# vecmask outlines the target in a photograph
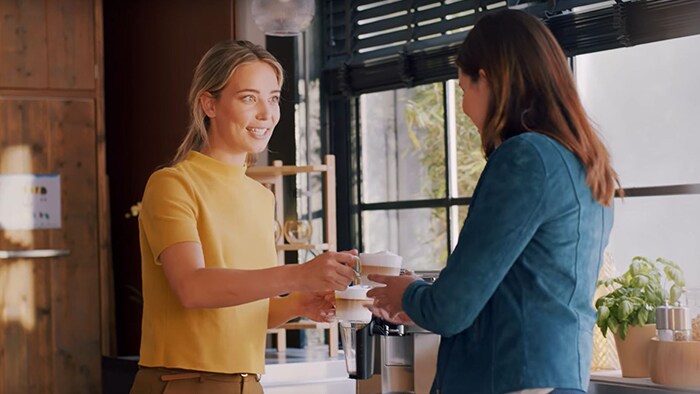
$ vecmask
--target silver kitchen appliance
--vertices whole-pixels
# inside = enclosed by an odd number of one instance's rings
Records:
[[[346,359],[346,364],[349,376],[358,380],[358,394],[368,394],[383,393],[402,394],[407,393],[428,394],[435,374],[437,354],[440,337],[416,325],[391,324],[375,316],[369,323],[340,321],[341,339]],[[437,277],[439,271],[422,271],[415,274],[432,283]]]

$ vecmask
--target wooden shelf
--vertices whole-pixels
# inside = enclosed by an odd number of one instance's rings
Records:
[[[278,352],[286,352],[286,330],[319,329],[329,330],[329,357],[337,357],[338,353],[338,334],[339,334],[337,321],[329,322],[316,322],[308,320],[304,321],[296,322],[290,322],[282,325],[276,328],[268,329],[266,333],[275,335],[277,340],[276,348]]]
[[[276,245],[276,251],[286,251],[309,250],[329,250],[329,244],[324,243],[322,244],[280,244]]]
[[[336,225],[336,196],[335,173],[335,157],[331,155],[324,155],[324,164],[301,166],[284,165],[280,160],[273,161],[272,166],[254,166],[247,169],[246,175],[264,185],[275,195],[275,218],[279,224],[285,221],[284,199],[284,176],[308,173],[319,173],[323,179],[323,238],[316,240],[320,244],[310,244],[306,243],[296,244],[285,243],[284,239],[280,237],[276,246],[278,265],[285,265],[285,251],[315,250],[320,251],[335,251],[337,246]],[[300,322],[288,323],[268,331],[276,341],[276,349],[282,353],[286,348],[286,330],[316,329],[329,330],[328,344],[330,357],[336,357],[338,350],[338,322],[324,323],[305,320]]]
[[[262,178],[267,178],[277,176],[285,176],[303,173],[323,172],[327,170],[327,165],[319,164],[321,165],[295,166],[260,166],[258,167],[254,166],[247,169],[246,174],[250,177],[255,179]]]
[[[337,323],[326,322],[302,321],[298,322],[291,322],[283,324],[280,328],[288,329],[292,330],[311,329],[328,329],[332,327]]]

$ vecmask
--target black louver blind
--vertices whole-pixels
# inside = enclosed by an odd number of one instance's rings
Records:
[[[412,52],[439,47],[462,41],[466,35],[466,31],[474,24],[480,11],[507,7],[506,1],[496,0],[448,0],[444,1],[428,0],[388,0],[382,1],[360,0],[334,0],[328,2],[328,10],[332,13],[331,38],[335,42],[330,51],[329,66],[333,67],[335,63],[361,64],[369,60],[374,60],[394,56],[400,52]],[[349,4],[350,8],[343,8]]]
[[[509,6],[505,0],[386,0],[382,1],[360,0],[330,0],[324,3],[324,13],[327,23],[325,29],[327,38],[325,70],[337,74],[337,78],[331,78],[331,90],[336,93],[341,92],[348,95],[444,80],[446,75],[456,76],[454,65],[455,49],[461,42],[481,14]]]
[[[700,0],[656,0],[654,1],[633,1],[614,3],[606,7],[586,12],[578,12],[555,15],[545,20],[567,55],[571,56],[622,47],[626,47],[668,39],[700,34]]]
[[[417,85],[456,77],[454,62],[457,47],[481,15],[508,7],[520,9],[544,20],[559,41],[567,55],[576,55],[700,33],[700,0],[636,0],[632,1],[588,0],[510,0],[506,1],[486,0],[329,0],[323,3],[326,35],[325,68],[333,94],[356,95],[362,93]]]
[[[624,3],[618,6],[621,18],[625,23],[625,28],[630,45],[636,45],[660,40],[700,34],[700,0],[658,0],[651,1]]]

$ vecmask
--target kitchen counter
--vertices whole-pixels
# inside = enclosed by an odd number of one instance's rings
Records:
[[[622,378],[620,370],[612,371],[596,371],[591,373],[590,384],[588,394],[655,394],[678,393],[700,393],[700,388],[692,388],[685,389],[673,388],[653,383],[650,378]]]
[[[266,349],[266,372],[260,381],[266,394],[325,394],[329,393],[338,394],[356,394],[356,381],[348,377],[345,365],[345,359],[342,351],[335,357],[328,357],[328,346],[319,346],[305,349],[287,348],[285,352],[278,352],[273,349]]]

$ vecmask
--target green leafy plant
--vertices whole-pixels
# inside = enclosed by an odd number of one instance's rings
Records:
[[[130,219],[128,218],[136,217],[140,214],[142,203],[143,202],[139,201],[137,203],[131,206],[129,212],[125,213],[125,218]]]
[[[451,88],[455,94],[459,95],[457,84],[432,83],[413,87],[407,90],[405,114],[406,131],[411,142],[410,146],[402,155],[418,155],[421,166],[426,170],[426,176],[421,178],[421,195],[436,199],[443,198],[447,195],[445,135],[445,87]],[[477,129],[470,118],[463,113],[460,100],[454,100],[453,111],[455,115],[456,127],[455,159],[457,166],[455,170],[457,183],[456,190],[460,196],[471,196],[481,173],[486,163],[481,147],[481,140]],[[449,252],[445,247],[447,232],[447,216],[444,208],[433,208],[430,233],[434,235],[427,246],[432,249],[432,255],[437,256],[438,261],[446,261]],[[460,206],[459,222],[463,221],[467,212],[467,206]]]
[[[624,341],[630,326],[641,326],[648,324],[655,323],[655,308],[667,302],[672,305],[676,303],[684,292],[685,283],[682,269],[674,262],[658,257],[654,262],[642,256],[633,257],[628,270],[618,277],[599,281],[598,286],[603,286],[607,288],[615,288],[611,292],[597,299],[595,305],[598,315],[597,324],[605,337],[609,329],[614,334],[618,333]]]

